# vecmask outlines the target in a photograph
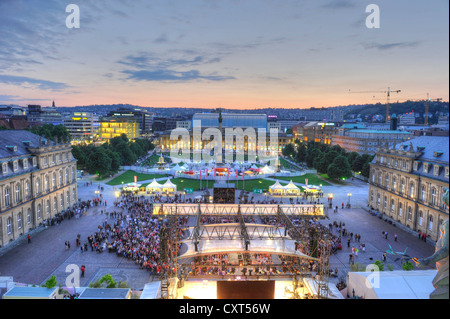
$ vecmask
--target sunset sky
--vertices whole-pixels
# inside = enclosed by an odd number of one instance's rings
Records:
[[[40,104],[48,107],[54,99],[57,106],[75,106],[97,104],[129,104],[153,107],[196,107],[253,108],[273,107],[302,108],[384,102],[387,88],[403,91],[393,96],[392,100],[425,99],[428,92],[431,98],[449,99],[449,0],[382,0],[378,1],[344,0],[136,0],[0,0],[0,104]],[[366,28],[366,6],[373,3],[380,7],[380,29]],[[66,7],[70,2],[80,7],[80,28],[66,28]]]

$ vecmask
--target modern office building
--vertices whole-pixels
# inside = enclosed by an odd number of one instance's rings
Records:
[[[63,125],[63,117],[61,113],[56,109],[54,102],[53,103],[53,107],[43,108],[39,105],[28,105],[28,109],[27,120],[31,125],[46,125],[44,124]]]
[[[130,139],[140,138],[140,127],[138,122],[131,118],[114,118],[110,117],[108,118],[102,118],[99,120],[98,139],[98,143],[103,143],[113,138],[118,137],[124,134]]]
[[[152,127],[152,114],[140,108],[119,108],[119,109],[112,111],[108,114],[108,117],[113,118],[119,118],[130,119],[138,123],[140,132],[141,135],[146,134],[150,132]]]
[[[70,143],[58,143],[43,138],[28,131],[22,130],[6,130],[0,136],[0,246],[3,247],[11,243],[46,221],[77,203],[76,162],[71,152],[72,148]]]
[[[405,142],[401,142],[391,148],[380,148],[370,166],[369,189],[369,195],[368,202],[370,207],[377,210],[397,222],[417,232],[425,233],[431,240],[436,241],[439,237],[439,228],[444,221],[449,218],[449,212],[441,198],[449,186],[449,137],[421,136]]]
[[[268,126],[267,115],[265,114],[256,114],[234,113],[220,113],[222,117],[222,128],[246,128],[251,127],[255,129],[261,128],[267,130]],[[208,128],[219,127],[219,111],[214,113],[197,113],[193,115],[192,120],[192,127],[194,127],[196,123],[200,123],[202,128]]]
[[[64,117],[64,125],[67,129],[70,135],[72,145],[83,143],[87,143],[88,144],[94,142],[98,137],[99,125],[99,121],[98,116],[91,112],[74,112],[69,116]]]

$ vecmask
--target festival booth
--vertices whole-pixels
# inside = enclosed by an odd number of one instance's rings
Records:
[[[283,187],[284,189],[284,195],[289,196],[299,196],[301,193],[302,192],[300,188],[293,183],[291,179],[290,183]]]
[[[315,186],[311,185],[309,186],[304,186],[304,192],[308,194],[316,194],[322,191],[320,187],[319,186]]]
[[[126,184],[123,188],[123,191],[134,192],[138,192],[140,188],[141,184],[136,183],[132,182],[134,183],[130,183]]]
[[[353,297],[353,291],[355,297],[366,299],[429,299],[430,294],[436,289],[433,286],[432,282],[437,273],[437,270],[420,270],[408,271],[400,270],[398,271],[361,272],[348,272],[348,278],[347,293],[349,297]]]
[[[278,180],[277,180],[275,184],[269,187],[269,194],[272,195],[283,195],[285,190],[284,191],[284,187],[280,184]]]
[[[173,184],[170,180],[169,178],[161,187],[161,191],[168,194],[174,194],[177,190],[177,185]]]
[[[162,186],[162,185],[157,182],[156,179],[152,179],[154,180],[149,184],[146,187],[146,193],[157,193],[161,192]]]

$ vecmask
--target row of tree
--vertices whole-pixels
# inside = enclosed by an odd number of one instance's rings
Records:
[[[360,155],[356,152],[348,152],[337,144],[332,146],[325,144],[313,142],[303,143],[297,139],[294,144],[288,144],[283,150],[283,155],[289,157],[295,161],[301,163],[305,163],[309,168],[314,168],[320,173],[325,173],[331,178],[338,179],[351,177],[353,172],[359,173],[363,176],[368,178],[370,173],[370,163],[373,159],[375,155],[365,154]]]
[[[86,170],[90,174],[95,174],[102,178],[116,173],[119,171],[120,166],[132,165],[141,157],[145,155],[155,147],[152,142],[146,139],[129,140],[124,133],[120,137],[116,137],[99,146],[95,146],[91,144],[85,145],[73,146],[72,153],[77,160],[78,168]]]

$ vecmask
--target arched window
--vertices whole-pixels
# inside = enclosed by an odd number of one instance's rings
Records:
[[[415,187],[414,183],[410,183],[410,194],[409,194],[411,198],[414,198],[415,191]]]
[[[392,186],[394,192],[395,191],[397,190],[397,178],[395,177],[393,177],[393,188]]]
[[[387,196],[384,196],[384,206],[383,206],[385,210],[387,207]]]
[[[389,186],[389,174],[386,174],[385,179],[385,187],[388,188]]]
[[[63,185],[63,171],[61,170],[59,175],[60,179],[59,177],[60,181],[59,182],[61,188]]]
[[[61,211],[64,210],[64,197],[62,193],[60,196],[60,203]]]
[[[399,203],[398,206],[398,215],[401,216],[402,216],[402,203]]]
[[[37,218],[40,219],[41,219],[42,215],[42,208],[41,204],[38,204],[37,209]]]
[[[44,188],[47,193],[50,189],[49,183],[49,179],[48,175],[45,175],[44,180]]]
[[[70,198],[69,191],[67,191],[66,194],[66,203],[68,207],[70,203]]]
[[[47,200],[46,203],[46,209],[47,215],[50,215],[51,213],[50,200]]]
[[[40,178],[37,178],[36,181],[36,185],[35,183],[36,187],[36,193],[38,196],[41,192],[41,187]]]
[[[394,213],[395,209],[395,200],[393,199],[391,199],[391,212]]]
[[[10,196],[11,198],[10,189],[8,185],[6,188],[5,186],[4,196],[5,202],[5,206],[8,207],[11,205],[11,200]]]
[[[17,225],[18,229],[22,229],[23,223],[22,225],[23,221],[23,218],[22,213],[19,213],[17,217]]]
[[[70,169],[66,168],[65,173],[65,179],[66,183],[69,183],[69,170]]]
[[[423,212],[421,211],[419,211],[419,215],[418,222],[419,226],[422,226],[423,222]]]
[[[52,185],[55,190],[57,188],[56,179],[56,175],[55,171],[52,175]]]
[[[29,207],[27,210],[27,224],[30,224],[31,222],[31,210]]]
[[[28,179],[26,182],[25,180],[25,197],[27,200],[30,199],[31,195],[30,181],[29,183]]]
[[[19,203],[22,201],[21,192],[21,187],[20,183],[16,183],[15,189],[16,197],[16,202]]]
[[[54,213],[57,213],[57,197],[54,197],[53,206]]]
[[[379,173],[378,182],[379,185],[382,186],[382,173]]]
[[[407,219],[410,221],[412,221],[412,209],[409,205],[408,210]]]
[[[403,194],[405,191],[405,181],[402,177],[401,181],[400,192]]]

